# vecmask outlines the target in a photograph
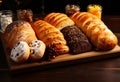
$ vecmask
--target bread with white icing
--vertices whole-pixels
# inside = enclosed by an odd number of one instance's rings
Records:
[[[29,46],[30,46],[30,59],[34,61],[39,60],[44,56],[44,51],[45,53],[46,46],[43,41],[39,40],[35,40],[31,42]]]
[[[25,42],[23,41],[21,41],[17,43],[16,44],[12,49],[11,52],[10,57],[14,62],[18,63],[22,63],[27,61],[29,57],[30,51],[29,45]]]

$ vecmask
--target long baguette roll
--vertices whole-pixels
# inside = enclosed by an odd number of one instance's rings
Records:
[[[86,33],[86,34],[94,45],[95,45],[97,49],[102,50],[108,50],[112,49],[117,45],[118,41],[117,37],[113,34],[113,33],[104,23],[104,22],[95,16],[87,12],[77,12],[70,16],[70,17],[76,24],[80,29],[82,29],[83,32]]]
[[[48,56],[52,56],[50,57],[55,56],[60,54],[64,54],[69,52],[69,47],[65,44],[67,44],[65,39],[64,38],[63,34],[56,28],[50,24],[42,20],[39,20],[35,21],[32,25],[39,39],[43,41],[46,45],[48,51],[46,52],[51,55]]]
[[[66,14],[62,13],[57,13],[53,12],[51,13],[46,16],[45,16],[44,20],[49,23],[56,27],[56,28],[60,30],[64,28],[64,27],[71,26],[75,24]]]

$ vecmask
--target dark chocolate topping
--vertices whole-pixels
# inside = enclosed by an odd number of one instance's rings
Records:
[[[85,52],[90,51],[92,47],[87,37],[78,27],[74,26],[70,26],[63,28],[61,31],[63,34],[67,42],[68,47],[69,45],[70,51],[71,53],[76,54]]]

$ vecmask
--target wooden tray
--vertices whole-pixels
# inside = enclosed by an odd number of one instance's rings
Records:
[[[51,68],[55,67],[54,68],[56,67],[65,66],[67,65],[80,63],[93,61],[96,60],[108,58],[113,57],[111,58],[116,57],[117,57],[120,55],[119,51],[120,53],[120,47],[118,44],[114,49],[107,51],[92,51],[84,53],[74,55],[70,54],[65,54],[58,56],[54,59],[50,61],[46,61],[44,60],[36,62],[28,62],[21,64],[17,64],[11,61],[9,57],[10,53],[10,51],[7,46],[5,42],[3,37],[1,37],[2,43],[6,57],[6,61],[7,60],[10,72],[15,74],[18,73],[24,72],[28,72],[32,70],[42,70],[47,68]]]

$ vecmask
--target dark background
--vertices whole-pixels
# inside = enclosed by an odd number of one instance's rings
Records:
[[[44,2],[42,0],[3,0],[3,1],[0,8],[2,9],[0,10],[6,9],[10,9],[14,11],[15,13],[17,9],[32,9],[33,13],[38,14],[43,13],[43,9],[46,14],[52,12],[65,12],[65,11],[64,7],[65,9],[66,4],[76,4],[80,6],[81,10],[82,11],[86,11],[88,5],[91,4],[100,4],[103,8],[103,15],[120,15],[120,8],[119,3],[118,1],[120,0],[44,0]],[[16,3],[16,1],[19,1],[19,3]],[[42,4],[44,3],[44,6]]]

